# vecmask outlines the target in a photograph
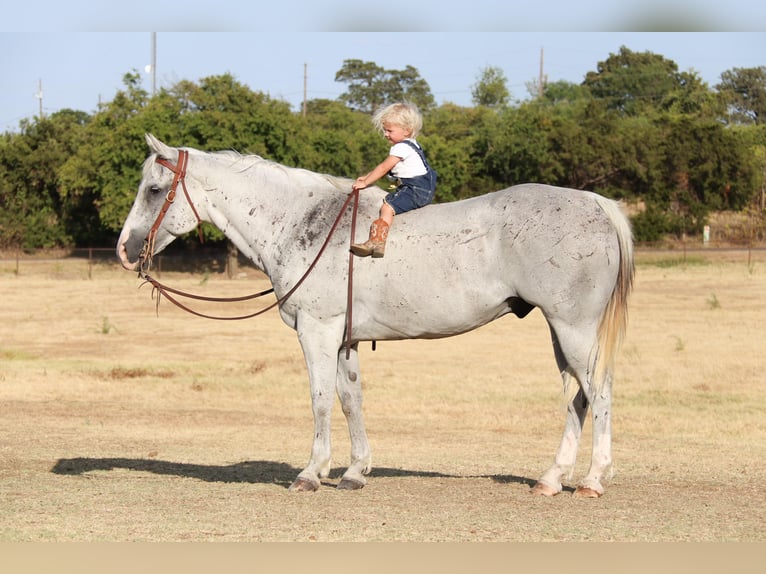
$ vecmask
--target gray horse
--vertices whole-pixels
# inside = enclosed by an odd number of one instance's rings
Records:
[[[314,421],[314,437],[310,460],[291,486],[291,490],[316,491],[331,465],[330,414],[337,393],[351,433],[351,461],[337,488],[362,488],[371,469],[371,456],[362,413],[362,389],[357,347],[360,341],[442,338],[464,333],[512,312],[522,318],[537,306],[549,324],[555,358],[563,380],[567,412],[563,436],[552,466],[538,480],[531,492],[551,496],[562,491],[562,479],[572,473],[586,413],[592,411],[593,439],[591,467],[574,494],[594,498],[604,494],[602,480],[611,467],[611,402],[613,362],[627,323],[627,301],[635,275],[630,225],[617,203],[591,192],[533,184],[524,184],[454,203],[436,204],[397,217],[391,230],[384,259],[356,259],[353,280],[351,340],[346,343],[350,218],[346,214],[304,283],[278,306],[282,320],[297,332],[308,370]],[[284,166],[255,156],[169,147],[149,134],[145,137],[152,153],[146,160],[137,196],[119,238],[116,251],[124,267],[131,270],[203,221],[213,223],[271,280],[277,298],[288,293],[315,259],[341,211],[348,208],[351,180]],[[369,222],[376,216],[384,191],[374,187],[360,192],[359,221]],[[166,195],[184,190],[171,204]],[[354,241],[364,240],[365,224]]]

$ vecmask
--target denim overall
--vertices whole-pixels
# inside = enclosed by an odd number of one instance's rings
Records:
[[[422,149],[409,140],[402,140],[417,152],[427,170],[425,174],[409,178],[397,178],[398,185],[396,190],[385,197],[385,202],[394,209],[395,215],[427,205],[433,201],[437,179],[437,173],[430,166]]]

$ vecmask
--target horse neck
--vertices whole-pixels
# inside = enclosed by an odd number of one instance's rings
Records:
[[[339,198],[345,199],[341,180],[295,168],[291,168],[253,157],[242,157],[232,169],[225,159],[216,172],[208,177],[211,183],[206,191],[208,218],[234,245],[260,269],[271,276],[270,270],[284,266],[285,256],[301,256],[301,251],[307,249],[306,242],[299,240],[320,204]]]

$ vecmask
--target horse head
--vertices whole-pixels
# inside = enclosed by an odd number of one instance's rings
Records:
[[[177,237],[190,231],[201,222],[187,187],[186,176],[189,152],[168,146],[149,133],[145,137],[151,153],[144,164],[142,181],[139,183],[137,195],[120,234],[117,245],[117,255],[125,269],[134,270],[151,261],[151,257],[165,248]],[[181,201],[175,201],[181,191],[184,197]]]

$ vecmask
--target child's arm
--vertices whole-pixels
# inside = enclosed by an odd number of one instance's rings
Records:
[[[362,189],[372,185],[379,179],[388,173],[402,158],[397,156],[389,155],[385,160],[378,165],[371,171],[367,174],[356,179],[352,186],[353,191]]]

